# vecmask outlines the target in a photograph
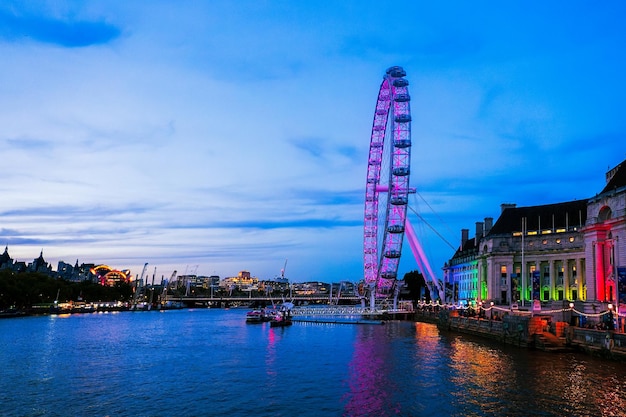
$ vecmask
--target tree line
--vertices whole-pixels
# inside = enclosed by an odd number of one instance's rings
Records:
[[[6,269],[0,271],[0,311],[9,309],[28,310],[39,304],[50,304],[56,301],[63,302],[82,300],[86,302],[111,301],[127,301],[131,300],[133,292],[132,286],[128,283],[119,283],[112,287],[104,286],[88,281],[74,282],[53,278],[41,273],[29,272],[18,273]]]

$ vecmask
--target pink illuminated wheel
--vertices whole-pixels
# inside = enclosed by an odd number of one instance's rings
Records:
[[[375,299],[389,297],[397,276],[404,235],[408,200],[410,172],[411,127],[410,98],[406,73],[403,68],[395,66],[387,69],[379,91],[372,127],[367,172],[364,219],[364,277],[366,285],[369,290],[372,306]]]

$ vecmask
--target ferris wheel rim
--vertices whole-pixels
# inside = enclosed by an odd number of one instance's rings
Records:
[[[410,172],[411,126],[410,98],[405,70],[400,67],[391,67],[386,72],[380,87],[371,132],[366,184],[364,223],[364,272],[365,282],[377,292],[390,287],[396,281],[404,234],[408,200]],[[385,144],[391,147],[388,175],[387,190],[381,185],[381,175]],[[387,192],[382,237],[379,242],[379,205],[381,192]],[[390,133],[389,143],[385,143],[386,134]]]

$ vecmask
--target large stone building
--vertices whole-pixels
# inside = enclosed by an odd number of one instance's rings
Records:
[[[447,301],[466,304],[485,302],[522,307],[537,303],[561,306],[574,301],[579,308],[590,310],[601,306],[618,305],[626,313],[626,160],[606,174],[606,185],[600,193],[589,199],[529,207],[518,207],[514,204],[501,204],[501,215],[494,224],[491,217],[476,223],[476,235],[470,239],[468,229],[462,230],[461,245],[444,267],[444,279],[447,290]]]

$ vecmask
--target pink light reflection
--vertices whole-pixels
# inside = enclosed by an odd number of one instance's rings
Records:
[[[270,327],[268,337],[267,351],[265,357],[266,370],[268,375],[275,377],[277,374],[275,366],[276,356],[276,338],[275,329]]]
[[[390,413],[399,412],[399,406],[390,404],[392,400],[390,393],[395,391],[394,386],[394,381],[389,380],[386,368],[388,363],[392,362],[392,358],[387,357],[392,353],[387,351],[387,345],[377,342],[377,331],[385,331],[377,326],[364,326],[359,328],[354,348],[353,358],[349,364],[349,391],[346,395],[347,402],[344,411],[344,416],[356,417],[361,416],[382,416]]]

